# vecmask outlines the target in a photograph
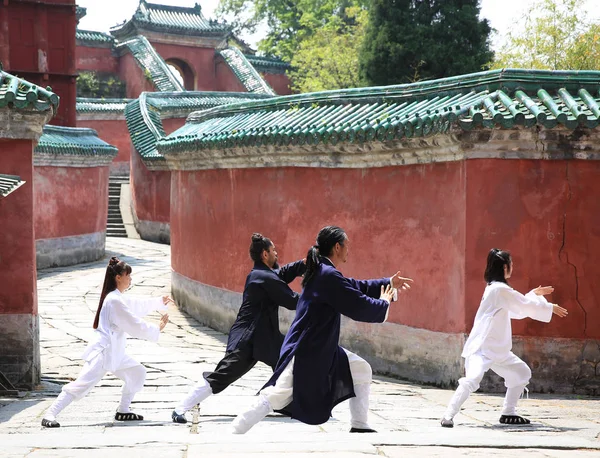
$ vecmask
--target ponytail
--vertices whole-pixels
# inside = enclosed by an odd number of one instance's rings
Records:
[[[321,263],[321,256],[330,256],[335,245],[338,243],[343,246],[347,238],[345,231],[339,227],[335,226],[326,226],[320,230],[316,240],[317,244],[310,248],[307,253],[306,260],[306,271],[302,283],[302,287],[306,286],[316,273],[318,267]]]
[[[302,287],[305,287],[308,282],[313,278],[316,272],[317,268],[321,263],[319,253],[319,249],[318,244],[308,249],[306,257],[306,270],[302,282]]]
[[[107,267],[99,304],[93,325],[93,329],[97,329],[99,323],[100,313],[106,296],[117,288],[116,279],[116,275],[131,274],[132,269],[128,264],[123,261],[121,261],[116,257],[112,257]]]

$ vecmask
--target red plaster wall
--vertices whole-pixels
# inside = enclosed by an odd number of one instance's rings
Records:
[[[82,46],[76,46],[76,62],[78,71],[92,71],[118,74],[119,65],[119,61],[117,57],[113,55],[110,48]]]
[[[168,135],[185,125],[186,119],[187,118],[171,118],[167,119],[163,119],[162,122],[165,133]]]
[[[138,98],[141,93],[145,91],[149,92],[153,92],[156,90],[153,84],[145,77],[143,72],[131,54],[127,53],[119,59],[119,77],[121,80],[126,82],[126,98]]]
[[[350,254],[348,263],[340,267],[344,274],[362,279],[392,275],[399,269],[418,280],[412,291],[391,309],[390,321],[438,331],[463,332],[465,208],[464,190],[465,182],[463,162],[368,169],[320,169],[304,168],[212,170],[188,172],[173,171],[171,205],[171,248],[173,269],[184,276],[206,284],[241,292],[251,263],[247,253],[251,232],[259,231],[273,239],[283,263],[304,257],[309,246],[313,244],[318,230],[328,224],[337,224],[346,230],[350,239]]]
[[[194,73],[196,81],[195,90],[204,91],[214,91],[217,84],[215,77],[215,67],[214,62],[215,56],[215,52],[214,48],[206,48],[157,43],[151,42],[161,57],[165,60],[172,59],[177,59],[182,60],[188,64]]]
[[[139,154],[134,152],[131,159],[131,173],[130,180],[132,192],[132,197],[137,217],[139,220],[169,223],[170,219],[171,171],[150,171],[143,163]]]
[[[290,81],[287,75],[283,73],[279,74],[265,73],[261,73],[262,76],[278,95],[288,95],[292,93],[290,86]]]
[[[124,119],[120,120],[79,120],[77,126],[80,127],[88,127],[96,130],[100,138],[110,144],[118,148],[118,154],[113,161],[113,163],[122,162],[129,162],[130,156],[131,139],[127,127],[126,121]]]
[[[30,314],[37,315],[36,272],[36,261],[33,216],[34,212],[33,183],[33,166],[32,162],[33,142],[29,140],[12,140],[0,139],[0,169],[2,173],[20,176],[26,183],[5,198],[0,198],[0,220],[2,225],[0,241],[0,282],[3,286],[0,290],[0,314]]]
[[[225,61],[220,56],[215,56],[214,64],[216,77],[216,84],[213,90],[217,91],[238,92],[247,92],[247,90],[243,84],[239,80]]]
[[[467,162],[467,237],[465,326],[470,330],[485,284],[482,278],[488,251],[493,247],[511,250],[514,264],[514,274],[510,281],[511,285],[523,293],[539,285],[554,285],[555,291],[549,299],[569,309],[569,316],[564,319],[554,318],[549,325],[531,320],[513,321],[514,335],[589,338],[600,338],[600,264],[597,260],[600,249],[600,189],[597,184],[600,173],[600,161],[561,161],[499,160],[472,160]]]
[[[35,235],[37,240],[51,238],[87,234],[104,231],[106,227],[108,202],[108,187],[109,167],[76,168],[72,167],[35,167],[34,179],[35,189]]]

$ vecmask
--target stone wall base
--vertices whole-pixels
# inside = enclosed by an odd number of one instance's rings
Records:
[[[376,373],[389,375],[417,382],[444,387],[456,387],[458,379],[464,375],[464,360],[460,357],[465,340],[466,334],[436,332],[390,323],[377,324],[361,323],[342,317],[341,345],[365,358]],[[514,336],[513,351],[531,367],[533,375],[529,387],[531,392],[600,395],[600,342],[592,340]],[[236,318],[242,299],[242,294],[203,284],[172,272],[172,292],[174,298],[181,308],[207,326],[227,333]],[[489,370],[481,384],[481,392],[504,392],[505,388],[502,379]],[[295,313],[280,308],[280,330],[285,333],[293,319]]]
[[[136,231],[138,232],[141,239],[153,242],[165,244],[170,244],[170,224],[152,221],[140,220],[134,217]]]
[[[36,240],[36,264],[38,269],[42,269],[52,267],[66,266],[95,261],[102,258],[105,253],[105,241],[106,235],[103,230],[102,232],[57,238]]]
[[[0,320],[0,370],[16,388],[29,390],[33,389],[40,381],[39,323],[38,316],[29,314],[2,314]]]

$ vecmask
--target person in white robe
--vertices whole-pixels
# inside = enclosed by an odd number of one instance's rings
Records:
[[[142,389],[146,378],[146,368],[126,353],[127,335],[140,339],[156,342],[168,321],[168,314],[163,314],[158,326],[147,322],[141,319],[153,311],[166,312],[168,303],[174,303],[169,296],[154,298],[137,298],[122,294],[131,284],[131,267],[114,256],[109,262],[99,305],[94,323],[95,337],[89,344],[82,356],[85,363],[81,372],[76,380],[64,386],[60,394],[41,420],[44,427],[60,427],[56,419],[57,415],[72,402],[83,398],[109,371],[124,381],[121,399],[114,419],[120,421],[143,420],[143,416],[130,412],[130,405],[136,393]]]
[[[524,295],[510,287],[507,282],[513,272],[513,264],[509,253],[498,249],[492,249],[488,255],[486,271],[484,277],[487,284],[470,334],[463,349],[462,356],[465,360],[465,377],[459,378],[459,386],[453,396],[441,421],[442,427],[454,427],[453,419],[470,394],[478,389],[484,374],[490,369],[503,378],[507,389],[499,423],[520,425],[529,424],[529,420],[516,414],[517,403],[531,377],[531,371],[527,364],[512,352],[512,338],[511,319],[523,319],[528,317],[543,322],[550,322],[553,314],[562,317],[567,316],[567,310],[546,300],[544,296],[552,293],[554,288],[550,286],[540,286]]]

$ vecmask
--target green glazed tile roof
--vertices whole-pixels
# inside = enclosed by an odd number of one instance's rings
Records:
[[[404,85],[343,90],[272,98],[267,100],[224,106],[190,115],[187,124],[157,144],[159,152],[165,154],[192,149],[217,148],[221,149],[243,146],[337,144],[342,142],[357,143],[427,136],[446,132],[453,127],[466,130],[477,128],[510,128],[515,126],[552,128],[559,125],[573,130],[579,126],[594,128],[600,121],[600,71],[538,71],[509,69],[484,72],[437,80]]]
[[[114,41],[114,38],[110,35],[106,34],[102,32],[85,30],[80,29],[76,29],[76,39],[79,44],[89,44],[94,45],[103,44],[107,44],[111,45]]]
[[[186,116],[192,111],[212,108],[220,105],[265,99],[272,97],[264,94],[221,92],[185,91],[187,92],[157,93],[142,93],[139,98],[128,103],[125,112],[126,121],[132,142],[142,158],[152,161],[165,160],[156,149],[156,142],[166,136],[163,127],[161,117],[178,112],[184,112]]]
[[[131,53],[141,68],[149,77],[158,90],[163,91],[184,91],[184,87],[176,78],[166,63],[144,36],[140,35],[118,44],[118,48],[127,48]]]
[[[236,48],[231,47],[218,52],[229,66],[237,77],[248,91],[249,92],[268,94],[273,95],[275,94],[271,87],[266,82],[242,53]]]
[[[99,138],[96,131],[90,128],[80,128],[56,126],[46,125],[43,129],[43,133],[33,153],[40,153],[66,155],[74,155],[97,156],[103,155],[112,156],[116,156],[118,151],[117,148],[107,143]]]
[[[17,77],[3,71],[0,69],[0,109],[7,106],[20,109],[31,108],[40,111],[46,111],[52,108],[56,113],[59,103],[59,96],[52,92],[50,87],[44,89]]]
[[[115,27],[111,29],[111,33],[117,37],[124,37],[139,33],[135,29],[143,29],[161,32],[200,36],[227,36],[231,30],[230,26],[211,20],[207,20],[202,14],[200,5],[197,2],[194,7],[171,6],[149,3],[143,0],[141,0],[135,13],[131,19],[123,24]]]
[[[138,99],[131,102],[126,106],[125,113],[126,120],[131,139],[134,146],[144,160],[155,161],[164,161],[164,157],[157,151],[155,145],[158,140],[165,137],[165,133],[161,119],[159,109],[147,101],[147,93],[142,93]]]
[[[77,113],[124,113],[125,107],[132,99],[106,98],[108,99],[78,97],[76,100],[76,109]]]
[[[17,189],[25,183],[19,176],[12,175],[0,174],[0,197],[4,198]]]
[[[79,20],[86,16],[87,12],[87,8],[79,6],[76,6],[76,16],[78,23],[79,21]]]
[[[279,59],[259,56],[252,55],[248,54],[243,54],[246,58],[255,69],[260,72],[267,73],[284,73],[286,71],[291,69],[291,65],[288,63]]]

